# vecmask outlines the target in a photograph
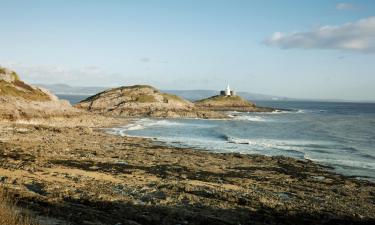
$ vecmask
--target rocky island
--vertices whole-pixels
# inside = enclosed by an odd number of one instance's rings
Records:
[[[99,114],[104,115],[128,117],[146,117],[169,118],[200,118],[211,119],[228,118],[227,114],[223,113],[226,111],[256,112],[270,112],[276,109],[259,107],[254,104],[238,96],[214,96],[210,98],[201,100],[193,103],[178,96],[161,92],[152,86],[144,85],[136,85],[116,88],[107,90],[90,97],[78,103],[75,107]]]
[[[374,202],[375,184],[370,182],[340,175],[333,172],[331,168],[319,165],[307,160],[299,160],[286,157],[272,157],[231,153],[214,153],[197,149],[169,147],[149,139],[117,136],[106,133],[102,128],[126,124],[128,116],[138,115],[173,116],[187,115],[194,112],[199,106],[174,96],[166,95],[148,86],[137,86],[115,89],[96,95],[82,102],[75,108],[41,89],[22,82],[16,74],[4,69],[1,71],[0,158],[0,225],[54,224],[65,225],[122,224],[136,225],[163,224],[167,225],[186,224],[216,225],[277,224],[369,224],[375,223],[375,211]],[[241,104],[249,104],[236,97]],[[255,106],[245,105],[250,108]]]
[[[197,110],[194,104],[178,96],[161,92],[155,88],[147,85],[134,85],[136,86],[121,87],[108,90],[105,91],[90,97],[82,101],[76,105],[77,108],[104,115],[128,117],[146,117],[191,118],[226,118],[226,115],[209,110]]]
[[[200,109],[203,110],[219,111],[223,112],[226,111],[249,112],[271,112],[276,110],[277,109],[256,106],[255,104],[239,96],[226,96],[216,95],[218,96],[213,96],[209,98],[201,100],[195,102],[195,106]]]
[[[202,110],[218,111],[222,112],[226,111],[249,112],[271,112],[277,110],[272,108],[262,107],[258,107],[253,103],[237,95],[235,91],[230,89],[229,84],[226,89],[220,92],[220,95],[213,96],[208,98],[196,101],[195,104],[196,107]]]

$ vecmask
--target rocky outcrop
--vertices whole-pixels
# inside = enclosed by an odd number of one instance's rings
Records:
[[[228,111],[249,112],[271,112],[276,110],[272,108],[258,107],[253,103],[239,96],[224,96],[218,95],[206,99],[200,100],[195,102],[195,106],[199,109],[201,110],[218,111]]]
[[[15,120],[20,119],[43,118],[47,118],[57,116],[67,116],[77,114],[79,111],[71,106],[68,102],[59,100],[55,95],[44,89],[26,84],[19,77],[16,72],[0,67],[0,120]]]
[[[136,117],[160,117],[179,118],[183,117],[188,118],[221,118],[226,116],[215,112],[202,111],[198,111],[193,103],[174,95],[163,93],[153,87],[146,85],[134,85],[136,86],[121,87],[108,90],[105,91],[90,97],[78,103],[75,107],[96,113],[113,116]]]

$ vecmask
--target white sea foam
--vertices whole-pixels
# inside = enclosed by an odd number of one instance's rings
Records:
[[[228,137],[227,140],[229,143],[240,144],[246,144],[260,150],[265,149],[270,149],[288,151],[292,151],[302,153],[304,154],[304,148],[297,145],[295,145],[296,141],[290,140],[285,140],[265,139],[244,139],[238,138]]]
[[[234,119],[239,120],[244,120],[256,122],[262,122],[266,121],[266,119],[260,116],[248,115],[242,115],[240,116],[234,116]]]
[[[357,168],[361,168],[375,170],[375,162],[370,162],[357,160],[347,159],[340,159],[334,158],[336,159],[330,158],[314,157],[308,154],[307,153],[304,157],[304,158],[309,160],[327,164],[331,165],[340,166]]]
[[[257,114],[267,114],[265,115],[269,114],[273,115],[278,114],[288,114],[305,113],[309,112],[306,110],[298,109],[296,110],[277,110],[270,112],[252,112],[250,113]]]
[[[145,128],[145,127],[139,124],[133,124],[135,125],[131,125],[127,127],[126,126],[126,130],[141,130]]]
[[[160,126],[160,127],[177,126],[181,126],[185,124],[181,122],[176,122],[167,120],[163,120],[145,119],[139,119],[141,120],[136,120],[129,124],[120,127],[112,128],[107,130],[108,133],[116,135],[127,136],[126,132],[128,131],[132,131],[141,130],[151,127]]]

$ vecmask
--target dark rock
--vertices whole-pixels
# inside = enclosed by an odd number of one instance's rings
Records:
[[[42,183],[33,183],[29,184],[25,184],[25,186],[28,190],[41,195],[46,195],[46,192],[44,190],[45,185]]]

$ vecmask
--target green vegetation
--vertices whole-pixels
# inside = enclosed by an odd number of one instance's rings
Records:
[[[5,68],[0,67],[0,74],[5,74],[6,72]]]

